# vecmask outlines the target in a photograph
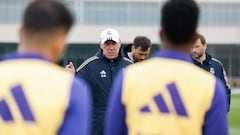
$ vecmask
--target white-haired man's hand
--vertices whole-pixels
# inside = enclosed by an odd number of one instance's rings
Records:
[[[69,62],[69,64],[65,66],[65,70],[73,74],[75,74],[76,71],[74,66],[72,62]]]

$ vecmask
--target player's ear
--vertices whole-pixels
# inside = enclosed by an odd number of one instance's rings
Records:
[[[23,25],[21,25],[18,30],[18,34],[19,42],[22,43],[24,35],[24,29]]]
[[[56,32],[53,39],[51,39],[51,43],[53,55],[54,53],[56,57],[56,60],[58,60],[61,55],[62,55],[66,48],[66,35],[67,37],[66,33],[60,32]]]
[[[165,43],[165,39],[166,40],[164,31],[161,29],[159,32],[160,41],[163,43],[164,41]]]
[[[204,44],[203,46],[206,51],[207,48],[207,44]]]

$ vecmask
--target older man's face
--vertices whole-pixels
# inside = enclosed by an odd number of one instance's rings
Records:
[[[113,59],[117,58],[118,56],[121,44],[120,42],[117,42],[110,40],[108,41],[107,41],[102,44],[100,45],[102,46],[100,46],[103,51],[104,56],[108,59],[110,60]]]

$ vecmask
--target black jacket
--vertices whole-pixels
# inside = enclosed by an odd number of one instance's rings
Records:
[[[93,117],[92,130],[91,134],[94,135],[103,135],[104,116],[107,105],[108,99],[110,92],[111,86],[116,75],[118,71],[124,68],[130,64],[132,64],[133,63],[124,57],[123,56],[121,52],[118,57],[119,58],[117,58],[113,60],[108,60],[103,54],[103,50],[99,50],[96,55],[88,59],[84,62],[79,67],[77,70],[77,76],[81,77],[87,81],[91,87],[91,90],[93,102]]]
[[[228,107],[228,113],[230,108],[231,93],[230,86],[227,79],[226,73],[223,67],[221,62],[218,60],[214,58],[213,59],[211,55],[206,53],[206,58],[203,62],[202,64],[194,59],[193,60],[194,64],[207,71],[213,74],[220,79],[223,83],[225,87],[226,91]]]

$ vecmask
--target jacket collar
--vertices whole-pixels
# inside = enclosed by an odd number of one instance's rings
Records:
[[[206,59],[204,61],[209,64],[211,64],[211,62],[212,56],[210,54],[206,53]]]
[[[164,51],[158,51],[157,54],[156,52],[154,56],[156,57],[160,57],[174,59],[185,61],[191,63],[192,63],[192,60],[190,56],[186,54],[180,52],[167,50],[162,50]]]
[[[204,65],[205,63],[210,65],[211,63],[212,56],[210,55],[211,54],[205,53],[206,54],[206,58],[203,62]],[[193,58],[192,59],[194,63],[195,64],[200,65],[202,64]]]
[[[15,52],[13,53],[8,54],[4,56],[3,56],[2,60],[4,61],[5,60],[22,59],[38,59],[46,61],[50,61],[50,60],[42,55],[30,52],[24,53],[20,53],[22,54]]]
[[[119,51],[118,57],[114,59],[110,60],[106,58],[103,54],[103,50],[102,49],[98,49],[100,50],[96,53],[96,57],[97,56],[101,59],[105,60],[105,61],[113,63],[118,63],[116,62],[121,61],[119,60],[123,58],[123,53],[121,49]]]

